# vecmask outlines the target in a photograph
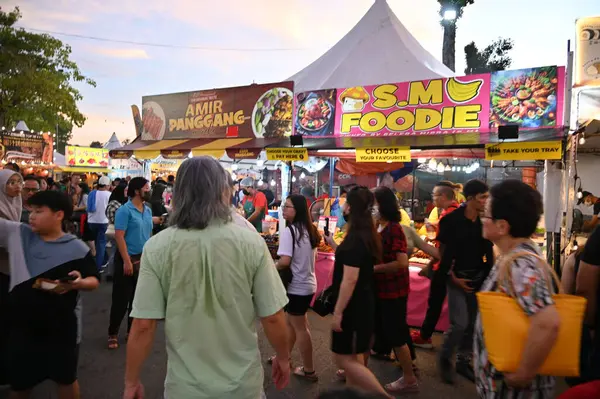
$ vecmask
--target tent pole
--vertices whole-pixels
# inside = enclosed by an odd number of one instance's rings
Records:
[[[412,161],[413,167],[412,175],[413,179],[412,191],[411,206],[411,215],[413,220],[415,220],[415,201],[416,181],[416,172],[417,168],[414,161]]]
[[[333,188],[335,180],[335,166],[336,160],[334,157],[330,157],[330,165],[329,170],[330,174],[329,179],[329,186],[330,184],[329,191],[329,197],[333,197]]]

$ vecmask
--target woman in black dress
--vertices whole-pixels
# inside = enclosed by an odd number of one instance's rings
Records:
[[[373,374],[365,365],[365,361],[370,351],[374,328],[375,307],[374,298],[374,265],[381,263],[382,247],[372,217],[372,209],[375,197],[367,187],[357,187],[349,191],[342,215],[348,220],[348,231],[345,239],[337,248],[332,287],[338,294],[332,322],[332,340],[331,347],[337,366],[345,371],[347,385],[384,397],[390,397]],[[330,235],[327,240],[332,247],[336,247]]]

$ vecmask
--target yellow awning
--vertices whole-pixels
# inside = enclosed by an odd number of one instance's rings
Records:
[[[91,167],[75,166],[76,167],[70,166],[60,166],[55,169],[61,170],[65,172],[78,173],[98,173],[107,174],[111,172],[111,170],[107,168],[95,168]]]

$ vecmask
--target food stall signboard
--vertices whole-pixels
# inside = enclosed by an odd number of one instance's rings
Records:
[[[137,129],[142,131],[142,140],[184,139],[199,138],[276,138],[290,136],[292,132],[293,92],[293,81],[267,84],[199,91],[149,96],[142,97],[142,116],[140,120],[139,111],[132,107],[134,121]]]
[[[20,160],[49,163],[53,163],[53,139],[49,133],[40,134],[36,133],[21,131],[4,131],[0,133],[0,158],[10,162],[17,162]]]
[[[551,66],[511,71],[502,71],[467,76],[388,84],[321,90],[295,94],[296,112],[294,122],[295,133],[311,138],[332,136],[343,137],[356,137],[458,134],[489,132],[501,125],[519,125],[522,130],[561,126],[563,113],[565,74],[564,67]]]
[[[600,16],[577,19],[576,25],[576,34],[577,40],[576,44],[575,73],[575,86],[600,85]]]
[[[410,147],[375,147],[371,148],[356,148],[356,162],[385,162],[389,163],[396,162],[407,162],[411,161]]]
[[[485,153],[485,160],[491,160],[521,161],[534,160],[557,160],[562,158],[562,141],[549,141],[547,142],[532,142],[508,143],[486,144]]]
[[[66,160],[67,166],[93,167],[104,168],[108,167],[109,163],[109,150],[101,148],[82,147],[72,146],[66,146]]]
[[[308,150],[305,148],[267,148],[266,150],[267,160],[272,161],[278,160],[283,161],[308,161]]]

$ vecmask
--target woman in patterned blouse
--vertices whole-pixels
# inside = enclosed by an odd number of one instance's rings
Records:
[[[500,291],[506,293],[511,292],[505,280],[498,286],[498,269],[509,255],[524,253],[510,262],[508,266],[511,272],[514,291],[514,298],[524,313],[529,317],[530,323],[529,331],[517,372],[502,375],[489,360],[483,336],[483,329],[480,316],[476,322],[474,342],[474,366],[477,389],[480,398],[540,399],[553,398],[555,377],[537,375],[537,372],[549,354],[557,338],[560,320],[552,298],[553,293],[549,288],[549,274],[543,270],[539,256],[538,246],[530,240],[543,212],[542,199],[540,193],[519,180],[506,180],[491,189],[485,213],[482,217],[484,237],[490,240],[499,248],[501,254],[480,291]]]

